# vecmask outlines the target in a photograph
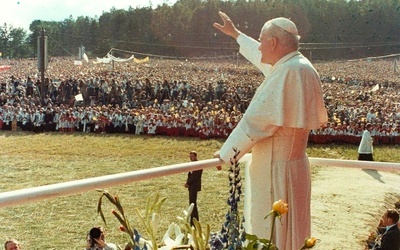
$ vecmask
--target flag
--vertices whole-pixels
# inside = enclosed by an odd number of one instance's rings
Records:
[[[379,90],[379,84],[377,84],[370,90],[374,92],[375,91]]]
[[[86,53],[83,53],[83,60],[87,62],[89,62],[89,61],[88,57]]]

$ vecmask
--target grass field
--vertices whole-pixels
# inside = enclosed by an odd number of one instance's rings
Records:
[[[199,160],[209,159],[215,151],[219,149],[223,141],[219,140],[204,140],[181,138],[114,135],[60,134],[56,133],[46,134],[35,134],[0,132],[0,139],[0,179],[0,188],[1,192],[124,172],[173,164],[189,161],[188,154],[191,150],[197,150]],[[45,200],[33,203],[0,209],[0,240],[4,241],[10,238],[19,239],[25,249],[84,249],[87,231],[94,226],[101,225],[105,227],[108,241],[123,246],[127,239],[118,229],[120,224],[110,213],[106,213],[107,225],[105,226],[96,211],[100,193],[93,191],[81,194]],[[186,174],[171,176],[109,188],[110,192],[119,196],[134,225],[141,231],[141,225],[137,223],[134,209],[144,210],[146,199],[150,193],[157,192],[168,199],[163,206],[159,234],[161,238],[170,222],[177,222],[176,216],[182,216],[182,210],[188,207],[188,194],[184,186]],[[222,172],[212,168],[204,171],[202,190],[198,197],[200,220],[211,225],[212,231],[219,231],[228,207],[226,203],[229,191],[226,167]],[[357,145],[310,145],[307,152],[310,157],[357,159]],[[375,161],[400,162],[399,146],[375,146]],[[112,207],[105,203],[105,212],[111,211]],[[318,172],[318,167],[312,166],[313,173]]]

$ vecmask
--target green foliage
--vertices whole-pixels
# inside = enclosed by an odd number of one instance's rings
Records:
[[[140,223],[145,229],[148,238],[150,238],[151,245],[153,250],[157,250],[159,244],[157,241],[157,234],[158,226],[160,218],[159,219],[162,204],[165,202],[166,198],[160,198],[159,193],[153,193],[148,196],[146,204],[146,208],[144,214],[140,212],[139,208],[136,208]],[[99,189],[98,191],[102,193],[99,199],[98,206],[98,211],[104,223],[107,224],[102,208],[102,201],[103,197],[107,198],[111,204],[115,206],[117,210],[112,210],[112,213],[117,219],[121,225],[119,229],[129,235],[129,241],[127,245],[134,249],[134,247],[140,243],[140,238],[137,231],[129,220],[125,214],[120,200],[118,196],[112,196],[107,190],[103,190]]]
[[[249,242],[246,247],[246,250],[258,249],[265,250],[277,250],[276,246],[268,239],[258,238],[256,235],[246,234],[246,239]]]
[[[107,225],[105,217],[103,211],[102,207],[103,197],[106,197],[112,205],[113,204],[118,210],[118,212],[114,210],[113,209],[112,213],[117,219],[121,224],[120,228],[122,231],[127,233],[129,237],[129,241],[127,245],[128,245],[133,248],[136,244],[135,239],[134,228],[133,226],[125,215],[123,207],[118,196],[113,197],[107,190],[103,190],[99,189],[97,191],[101,192],[102,194],[99,199],[97,209],[97,211],[100,215],[104,223]]]
[[[196,218],[193,218],[193,221],[194,227],[189,227],[191,226],[187,224],[187,228],[189,233],[193,237],[194,249],[199,250],[208,250],[210,249],[209,245],[209,241],[211,229],[209,224],[206,224],[206,227],[204,231],[201,224]]]
[[[149,196],[147,200],[146,207],[146,209],[144,215],[141,214],[138,208],[136,208],[136,211],[139,216],[140,221],[141,223],[144,227],[146,232],[152,243],[153,249],[156,250],[158,245],[157,238],[157,233],[160,217],[159,219],[162,204],[165,202],[166,198],[160,198],[159,194],[155,192],[155,194]]]
[[[157,193],[150,194],[147,199],[146,208],[144,214],[140,213],[139,208],[135,208],[138,215],[140,224],[145,228],[145,231],[150,239],[151,244],[147,247],[146,244],[147,240],[143,238],[130,222],[125,214],[124,209],[118,196],[113,196],[106,190],[100,189],[96,190],[102,193],[98,202],[98,211],[104,223],[107,224],[102,208],[103,197],[107,198],[109,202],[117,208],[117,211],[112,209],[112,213],[121,225],[119,229],[129,235],[129,242],[125,245],[131,249],[147,249],[149,247],[153,250],[157,250],[159,246],[163,246],[165,242],[158,242],[157,238],[157,234],[160,218],[163,214],[161,212],[161,206],[166,200],[166,198],[160,198],[159,194]],[[209,250],[210,225],[208,223],[204,231],[201,224],[195,217],[193,221],[194,226],[193,227],[189,224],[190,218],[190,214],[193,208],[193,204],[190,206],[184,222],[185,231],[185,235],[174,235],[180,239],[188,239],[189,235],[191,236],[191,242],[184,242],[186,243],[190,243],[193,248],[197,250]],[[176,226],[173,222],[172,226]],[[168,229],[168,233],[170,233],[170,229]]]

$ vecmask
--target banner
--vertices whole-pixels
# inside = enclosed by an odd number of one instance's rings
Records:
[[[116,57],[110,54],[107,54],[106,57],[107,57],[114,61],[119,62],[126,62],[134,59],[134,55],[133,55],[130,57],[126,59]]]
[[[112,60],[109,58],[106,57],[102,58],[96,58],[96,61],[93,61],[94,64],[104,63],[105,64],[109,64]]]
[[[101,58],[97,58],[96,61],[94,61],[92,62],[96,64],[101,63],[107,63],[105,64],[112,62],[110,61],[121,62],[126,62],[134,59],[135,58],[134,55],[133,55],[126,59],[116,57],[108,53],[105,57]]]
[[[140,59],[134,58],[134,62],[140,64],[140,63],[144,63],[149,61],[149,57],[145,57],[147,58]]]

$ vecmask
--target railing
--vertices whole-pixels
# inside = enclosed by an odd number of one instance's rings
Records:
[[[90,191],[97,189],[119,185],[156,178],[164,176],[187,172],[199,169],[204,169],[218,166],[223,164],[222,160],[218,159],[209,159],[198,161],[178,164],[128,172],[103,176],[85,179],[30,188],[11,191],[0,193],[0,207],[8,207],[40,200]],[[372,169],[384,171],[400,171],[400,163],[372,162],[367,161],[343,160],[320,158],[309,158],[311,165],[344,167],[355,168]],[[249,160],[251,154],[247,154],[240,161],[245,162]]]

